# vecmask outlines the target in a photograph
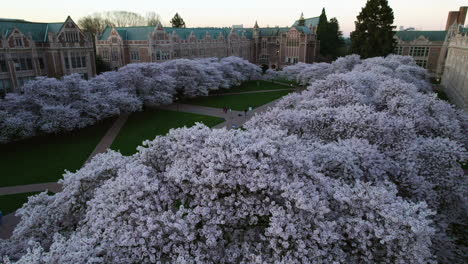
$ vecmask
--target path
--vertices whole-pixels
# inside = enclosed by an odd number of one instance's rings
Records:
[[[170,105],[166,105],[158,107],[160,109],[174,111],[185,112],[203,115],[213,116],[217,117],[226,118],[226,114],[223,111],[223,109],[210,107],[194,105],[178,103],[175,103]],[[239,114],[244,112],[236,111],[232,111],[233,115],[234,113]]]
[[[108,130],[96,147],[89,157],[85,163],[86,163],[91,160],[94,156],[100,153],[104,153],[110,147],[122,128],[130,115],[129,113],[125,113],[121,115],[120,115],[110,128]]]
[[[212,94],[207,96],[218,96],[235,95],[244,94],[261,93],[273,92],[286,91],[294,91],[298,88],[283,88],[285,89],[281,89],[263,90],[255,91],[239,92],[229,93],[229,92],[217,94]]]

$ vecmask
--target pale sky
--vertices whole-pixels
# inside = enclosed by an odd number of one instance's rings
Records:
[[[325,7],[328,18],[337,17],[344,35],[348,36],[350,31],[354,31],[354,20],[367,0],[237,0],[233,1],[211,0],[184,0],[168,1],[146,0],[44,0],[19,0],[13,1],[1,0],[0,13],[0,18],[16,18],[39,22],[57,22],[64,21],[69,14],[76,22],[80,17],[97,12],[116,10],[124,10],[144,14],[149,11],[154,11],[160,15],[165,26],[170,26],[169,21],[177,11],[180,14],[188,27],[228,27],[233,25],[242,24],[246,27],[252,27],[257,19],[260,27],[291,26],[303,11],[305,18],[319,16],[323,7]],[[413,27],[423,30],[444,30],[448,12],[458,10],[460,6],[468,6],[468,0],[389,0],[389,4],[393,9],[395,17],[394,25],[398,26]]]

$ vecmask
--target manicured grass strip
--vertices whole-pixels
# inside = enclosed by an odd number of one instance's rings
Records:
[[[4,216],[10,213],[14,212],[18,209],[22,207],[22,205],[28,201],[28,197],[40,193],[38,192],[28,192],[30,193],[25,193],[8,195],[4,195],[0,196],[0,212],[1,210]]]
[[[0,183],[0,187],[50,182],[55,182],[61,178],[64,170],[75,171],[79,169],[87,159],[110,126],[114,120],[108,120],[90,127],[59,135],[51,135],[40,136],[25,140],[2,145],[0,145],[0,166],[1,170]]]
[[[274,80],[275,81],[287,84],[291,84],[295,86],[299,85],[298,82],[297,82],[294,80],[290,80],[283,78],[279,78]]]
[[[231,89],[222,89],[213,91],[209,94],[223,94],[236,93],[243,92],[258,91],[267,90],[284,89],[293,88],[286,85],[279,84],[260,80],[258,81],[248,81],[243,83],[239,86],[230,88]]]
[[[136,153],[136,148],[141,145],[144,140],[153,140],[157,135],[166,135],[171,128],[188,127],[193,126],[196,122],[200,122],[210,127],[214,126],[224,121],[224,119],[216,117],[200,115],[191,113],[179,112],[163,110],[149,109],[143,112],[133,113],[129,118],[112,144],[111,149],[118,150],[124,155],[131,155]]]
[[[247,94],[242,94],[219,96],[215,96],[201,97],[190,99],[184,100],[183,103],[211,107],[218,108],[222,108],[226,106],[234,110],[242,111],[251,107],[255,108],[275,100],[284,96],[292,92],[293,91],[280,91],[276,92],[255,93]]]

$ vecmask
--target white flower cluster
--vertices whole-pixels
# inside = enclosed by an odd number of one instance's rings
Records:
[[[254,117],[243,130],[210,129],[200,124],[190,128],[175,129],[144,144],[134,156],[126,157],[112,151],[97,156],[76,173],[67,173],[62,181],[64,191],[49,197],[45,192],[34,197],[17,213],[22,218],[10,240],[0,241],[0,253],[19,263],[433,263],[450,257],[444,249],[451,250],[449,237],[443,224],[464,223],[463,194],[466,184],[459,162],[466,159],[466,153],[459,141],[464,138],[457,111],[425,90],[427,85],[421,78],[412,83],[395,71],[402,65],[412,66],[413,62],[404,57],[391,57],[384,59],[357,60],[354,55],[330,66],[340,71],[313,83],[304,93],[287,96],[272,111]],[[368,72],[367,68],[387,71],[394,75]]]
[[[107,118],[126,112],[140,111],[143,106],[155,106],[173,103],[174,96],[185,97],[191,97],[208,95],[208,91],[223,88],[229,88],[249,79],[258,79],[261,71],[259,67],[243,59],[236,57],[228,57],[219,60],[215,58],[191,60],[185,59],[173,60],[161,63],[148,63],[130,64],[116,71],[106,72],[88,81],[81,79],[78,74],[66,76],[59,80],[53,78],[39,77],[27,83],[22,94],[10,93],[0,102],[0,144],[44,133],[58,133],[88,126]]]

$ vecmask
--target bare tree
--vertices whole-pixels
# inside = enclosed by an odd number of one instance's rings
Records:
[[[161,18],[156,12],[152,11],[151,12],[147,12],[146,15],[145,20],[146,18],[146,25],[149,26],[156,26],[160,21],[161,23]]]
[[[146,24],[145,18],[141,15],[136,13],[125,11],[109,11],[104,13],[104,20],[106,20],[112,24],[113,26],[120,27],[138,26],[142,26]]]

